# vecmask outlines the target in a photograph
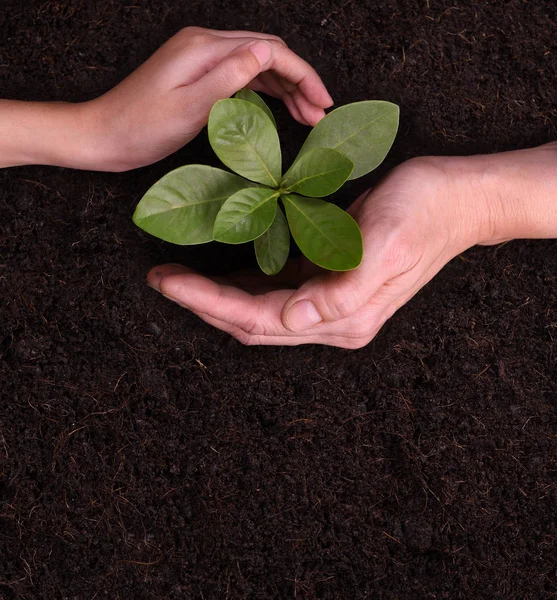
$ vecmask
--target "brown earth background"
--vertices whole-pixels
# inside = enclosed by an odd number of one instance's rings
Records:
[[[436,279],[394,317],[367,348],[352,352],[326,347],[273,348],[244,347],[153,292],[143,284],[146,270],[163,261],[177,261],[209,271],[222,266],[223,247],[172,248],[136,229],[130,218],[141,194],[167,170],[192,161],[218,164],[203,134],[186,148],[157,165],[133,172],[108,174],[39,167],[17,168],[0,171],[0,597],[4,599],[364,599],[548,599],[557,597],[557,244],[553,241],[517,241],[498,247],[474,248],[453,260]],[[376,173],[343,189],[337,199],[345,205],[397,164],[416,155],[492,152],[527,147],[557,139],[557,10],[554,0],[463,1],[427,0],[329,1],[269,0],[154,2],[73,1],[4,2],[0,6],[0,96],[13,99],[78,101],[95,97],[121,80],[184,25],[275,32],[319,70],[338,104],[371,98],[391,100],[401,105],[401,129],[390,156]],[[274,102],[287,159],[292,158],[308,132]],[[226,270],[251,263],[251,250],[226,248]]]

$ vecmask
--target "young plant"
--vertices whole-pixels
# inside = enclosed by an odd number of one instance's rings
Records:
[[[208,123],[209,142],[220,160],[236,174],[206,165],[187,165],[170,172],[149,189],[138,205],[133,217],[135,224],[149,233],[171,243],[182,245],[201,244],[215,240],[233,245],[253,241],[258,265],[268,275],[276,274],[282,269],[288,257],[290,245],[290,233],[304,255],[311,261],[325,269],[343,271],[357,268],[363,256],[363,241],[358,225],[350,215],[334,204],[321,199],[335,192],[348,180],[360,177],[374,169],[383,161],[393,142],[398,128],[399,107],[386,101],[364,101],[343,106],[329,113],[313,128],[292,165],[283,176],[280,144],[274,117],[265,102],[253,91],[244,89],[233,98],[218,101],[212,108]]]

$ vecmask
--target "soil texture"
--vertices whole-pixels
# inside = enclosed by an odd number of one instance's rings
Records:
[[[130,217],[143,192],[166,171],[191,161],[218,164],[203,134],[184,149],[152,167],[115,175],[44,167],[9,168],[0,172],[0,595],[4,599],[138,600],[181,599],[515,599],[546,600],[557,597],[557,242],[519,240],[497,247],[476,247],[458,257],[388,323],[371,344],[357,352],[325,347],[245,347],[153,292],[144,283],[147,270],[160,262],[181,262],[208,272],[250,264],[251,250],[222,248],[176,248],[153,239],[134,227]],[[235,0],[178,1],[48,0],[3,3],[0,7],[0,96],[13,99],[81,101],[103,93],[132,71],[174,33],[186,25],[272,32],[317,67],[338,104],[373,98],[391,100],[401,105],[401,131],[386,162],[372,176],[351,184],[338,200],[347,203],[400,162],[417,155],[495,152],[533,146],[557,139],[557,13],[554,0],[391,0],[363,1]],[[292,158],[308,132],[274,102],[282,135]]]

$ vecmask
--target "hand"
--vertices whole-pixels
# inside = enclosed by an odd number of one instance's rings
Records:
[[[179,32],[165,44],[147,61],[114,89],[89,104],[88,109],[94,122],[100,123],[101,137],[106,147],[101,154],[100,168],[107,170],[125,170],[149,164],[165,157],[189,142],[206,125],[211,108],[217,100],[229,97],[246,86],[282,99],[295,119],[305,124],[314,125],[324,116],[324,108],[332,105],[332,100],[319,77],[312,67],[289,49],[281,39],[272,35],[239,31],[214,31],[191,26]]]
[[[275,278],[251,274],[211,280],[178,265],[158,266],[148,274],[148,283],[168,298],[187,308],[212,325],[229,333],[245,344],[272,344],[291,345],[317,343],[349,348],[360,348],[367,344],[391,316],[423,287],[452,258],[475,244],[492,244],[517,237],[552,237],[557,235],[557,213],[554,200],[557,187],[557,145],[549,144],[535,149],[488,156],[414,159],[396,168],[375,190],[360,197],[349,210],[359,223],[364,237],[364,260],[357,270],[341,273],[319,272],[303,260]]]
[[[305,124],[314,125],[324,116],[324,109],[333,103],[320,78],[310,65],[290,50],[280,38],[272,35],[239,31],[215,31],[189,26],[176,34],[140,67],[117,86],[97,99],[79,104],[24,102],[0,100],[0,128],[3,134],[0,150],[0,167],[30,164],[43,164],[95,170],[122,171],[147,165],[168,156],[193,139],[206,124],[212,105],[220,99],[229,97],[246,86],[282,99],[295,119]]]

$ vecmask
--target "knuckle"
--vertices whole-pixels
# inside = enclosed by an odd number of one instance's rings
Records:
[[[412,269],[422,257],[423,251],[423,228],[412,218],[389,210],[384,214],[375,214],[372,221],[369,225],[373,231],[375,240],[380,240],[379,249],[379,254],[371,259],[380,262],[381,268],[389,276],[399,275]]]
[[[417,157],[414,157],[403,163],[397,168],[399,175],[408,178],[417,180],[419,182],[423,182],[425,174],[429,177],[445,177],[446,175],[445,171],[438,157],[426,156],[421,156]]]
[[[276,325],[273,324],[272,319],[268,316],[266,316],[265,305],[267,295],[265,294],[261,296],[258,296],[254,310],[246,319],[242,327],[243,331],[248,334],[251,338],[262,339],[269,336],[277,335],[278,331]]]
[[[188,44],[192,48],[201,48],[207,45],[209,41],[209,36],[203,33],[195,33],[189,37]]]
[[[408,271],[414,267],[421,257],[418,244],[413,233],[403,229],[398,231],[393,231],[392,241],[387,247],[385,258],[385,265],[390,273],[402,274]]]
[[[281,37],[273,35],[271,35],[269,41],[272,44],[281,47],[288,47],[286,43]]]
[[[201,28],[192,26],[181,29],[176,35],[176,37],[178,40],[189,48],[196,48],[204,46],[208,42],[209,36],[207,32]]]
[[[250,336],[258,335],[264,333],[261,326],[256,319],[249,319],[242,327],[243,331]]]
[[[233,334],[233,337],[243,345],[248,346],[260,345],[264,344],[265,336],[247,331],[245,329],[241,329]]]
[[[321,300],[322,316],[327,320],[336,321],[350,316],[359,309],[366,298],[366,292],[363,288],[363,283],[356,274],[351,279],[349,274],[345,274],[345,281],[346,285],[335,285],[335,280],[331,281],[331,285],[326,288]]]
[[[245,56],[237,57],[235,61],[223,72],[223,77],[228,85],[235,86],[240,82],[247,82],[253,78],[254,74],[254,62],[256,61],[255,57],[252,58],[247,55]]]
[[[243,345],[248,346],[252,345],[252,336],[247,332],[243,330],[237,330],[233,335],[233,337]]]
[[[341,290],[341,291],[333,293],[325,297],[323,302],[329,318],[326,320],[331,320],[336,321],[347,317],[351,315],[355,309],[354,307],[356,303],[354,299],[354,294],[352,290]]]

